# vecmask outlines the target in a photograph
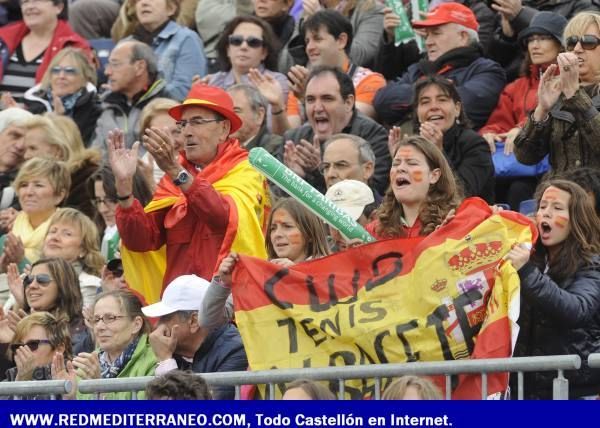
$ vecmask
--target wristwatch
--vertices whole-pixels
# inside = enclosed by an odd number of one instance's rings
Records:
[[[190,180],[191,176],[191,175],[187,170],[183,169],[178,173],[176,178],[172,181],[176,186],[180,186],[186,183]]]

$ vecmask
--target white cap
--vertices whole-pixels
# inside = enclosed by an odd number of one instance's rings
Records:
[[[343,180],[331,186],[327,191],[325,196],[337,206],[348,213],[354,220],[358,220],[364,211],[365,206],[374,202],[374,197],[372,189],[366,184],[360,181],[354,180]]]
[[[178,277],[171,282],[164,291],[161,301],[142,308],[142,312],[147,316],[152,318],[167,315],[179,311],[197,311],[201,309],[203,301],[209,286],[209,282],[195,275],[184,275]]]

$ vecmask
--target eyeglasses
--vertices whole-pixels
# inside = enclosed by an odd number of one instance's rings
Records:
[[[94,198],[93,201],[96,206],[98,206],[103,203],[106,205],[116,205],[118,201],[116,199],[110,198]]]
[[[37,284],[43,287],[47,287],[53,280],[48,274],[40,274],[36,275],[29,275],[24,278],[23,283],[24,287],[27,287],[31,285],[34,281],[34,279],[37,283]]]
[[[106,314],[101,317],[97,316],[93,317],[92,321],[94,325],[97,325],[101,320],[103,321],[105,325],[111,324],[116,321],[116,320],[121,318],[125,318],[127,316],[110,314]]]
[[[318,168],[321,174],[323,174],[330,170],[331,168],[335,168],[337,170],[343,170],[348,169],[351,165],[348,163],[344,161],[339,161],[341,162],[325,163],[321,163]]]
[[[75,76],[79,74],[79,70],[76,68],[72,66],[67,66],[63,67],[57,66],[55,66],[51,68],[51,74],[55,75],[59,75],[62,71],[66,75],[71,76]]]
[[[20,347],[24,346],[28,346],[30,350],[34,352],[39,348],[40,344],[51,344],[50,340],[44,339],[34,339],[36,340],[32,340],[25,342],[27,343],[15,343],[10,345],[10,349],[14,354]]]
[[[124,271],[121,259],[113,259],[108,262],[106,267],[108,271],[109,271],[116,277],[120,277],[123,275]]]
[[[247,37],[249,38],[245,38],[240,35],[229,35],[229,43],[230,45],[238,47],[242,45],[245,40],[247,45],[251,48],[259,48],[264,46],[264,42],[262,39],[252,36]]]
[[[530,36],[525,39],[526,43],[527,44],[531,44],[535,42],[541,42],[545,41],[554,40],[553,36],[547,35],[534,35]]]
[[[566,51],[573,51],[579,42],[584,50],[594,50],[600,43],[600,38],[594,35],[584,35],[580,37],[574,36],[568,37],[566,41]]]
[[[194,117],[187,120],[181,120],[176,122],[176,125],[179,131],[182,131],[188,124],[192,126],[192,127],[199,126],[214,122],[220,122],[224,119],[219,118],[211,119],[207,119],[199,117]]]

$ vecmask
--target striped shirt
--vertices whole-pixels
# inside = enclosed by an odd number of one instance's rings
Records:
[[[35,75],[38,68],[42,61],[45,50],[31,61],[27,62],[24,57],[21,44],[20,43],[10,58],[9,62],[4,72],[4,76],[0,86],[0,92],[10,92],[15,100],[19,103],[23,103],[23,96],[25,91],[36,85],[35,79]]]

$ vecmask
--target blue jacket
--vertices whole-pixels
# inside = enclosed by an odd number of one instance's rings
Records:
[[[179,368],[183,370],[191,369],[194,373],[209,373],[235,371],[245,371],[248,367],[247,357],[242,342],[241,337],[236,327],[231,324],[227,324],[220,327],[208,335],[200,347],[195,353],[193,361],[191,365],[180,357],[175,356]],[[234,387],[220,386],[215,386],[211,388],[212,395],[214,400],[227,399],[233,399],[235,395],[235,391]]]
[[[167,83],[166,90],[174,99],[181,101],[187,96],[192,84],[192,77],[196,75],[205,76],[207,72],[207,64],[202,40],[197,33],[172,21],[170,21],[160,33],[153,40],[152,47],[158,58],[158,65],[164,79]]]
[[[480,48],[476,46],[452,49],[433,62],[423,60],[410,66],[407,71],[398,80],[389,83],[378,91],[374,99],[374,107],[380,120],[387,124],[396,124],[404,121],[411,110],[415,83],[419,78],[425,75],[436,74],[441,75],[453,81],[460,95],[467,116],[473,124],[474,129],[478,129],[485,125],[489,116],[496,106],[500,94],[506,83],[505,73],[501,66],[492,60],[482,57]]]

